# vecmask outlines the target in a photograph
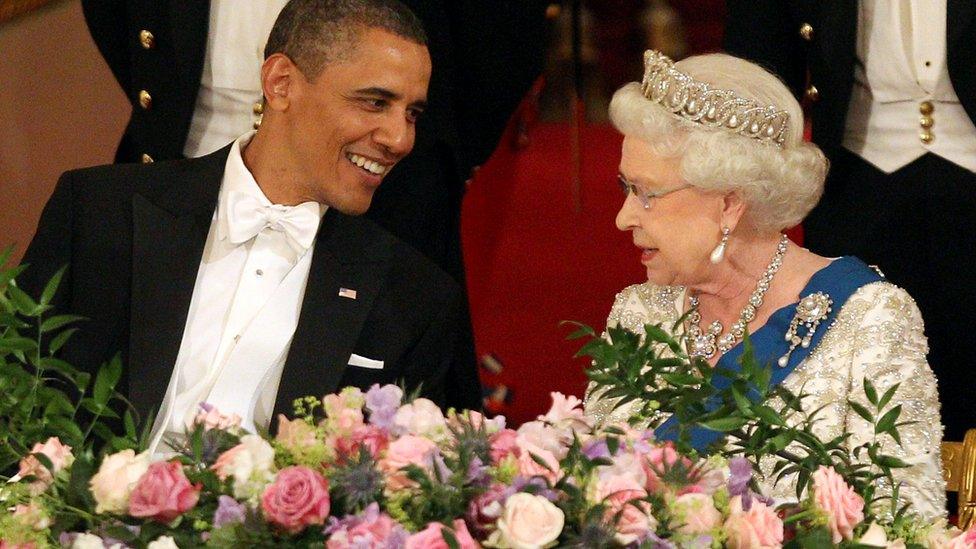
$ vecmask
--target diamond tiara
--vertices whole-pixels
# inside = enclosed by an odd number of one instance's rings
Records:
[[[773,106],[765,105],[741,97],[731,90],[712,88],[708,83],[700,82],[674,67],[674,63],[669,57],[655,50],[647,50],[644,55],[645,68],[641,89],[646,98],[661,105],[678,118],[713,128],[719,128],[767,143],[782,147],[789,121],[789,114]]]

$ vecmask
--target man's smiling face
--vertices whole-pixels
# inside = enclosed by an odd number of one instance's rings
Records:
[[[431,71],[431,61],[426,47],[381,29],[368,28],[359,35],[355,49],[326,65],[316,79],[309,81],[299,74],[287,115],[288,139],[295,156],[303,196],[353,216],[365,212],[383,178],[395,164],[410,152],[414,144],[416,121],[426,104],[427,89]]]

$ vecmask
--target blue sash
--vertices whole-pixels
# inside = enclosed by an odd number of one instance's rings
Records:
[[[822,292],[828,295],[833,302],[831,310],[815,332],[808,348],[795,347],[786,366],[781,368],[775,362],[789,351],[789,343],[784,337],[796,312],[796,302],[776,311],[763,326],[750,336],[755,357],[761,365],[770,364],[772,369],[771,386],[779,385],[815,349],[845,303],[860,287],[884,279],[877,272],[855,257],[845,256],[835,260],[814,274],[800,294],[801,298],[817,292]],[[697,426],[691,429],[691,445],[702,452],[707,446],[725,436],[725,433]],[[733,372],[741,371],[740,359],[744,351],[744,346],[741,342],[722,356],[715,367]],[[678,435],[678,420],[673,416],[655,429],[655,437],[660,440],[675,440]],[[712,379],[712,385],[720,390],[728,388],[733,380],[717,373]]]

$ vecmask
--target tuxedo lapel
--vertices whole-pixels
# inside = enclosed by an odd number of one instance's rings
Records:
[[[216,202],[228,151],[229,147],[203,158],[179,163],[178,169],[161,177],[163,184],[134,194],[132,201],[133,226],[132,279],[129,362],[129,398],[143,417],[148,411],[159,407],[179,351],[196,278]]]
[[[336,390],[365,321],[382,286],[389,264],[391,240],[382,237],[375,227],[367,221],[347,216],[330,209],[323,219],[316,242],[298,326],[291,344],[283,371],[275,406],[275,413],[290,413],[294,399],[309,395],[320,397]],[[342,288],[355,291],[355,298],[340,295]]]

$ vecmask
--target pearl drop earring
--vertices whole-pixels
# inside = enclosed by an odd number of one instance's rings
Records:
[[[722,227],[722,237],[720,242],[711,253],[710,258],[710,262],[713,264],[718,264],[723,260],[729,239],[730,231],[729,227]]]

